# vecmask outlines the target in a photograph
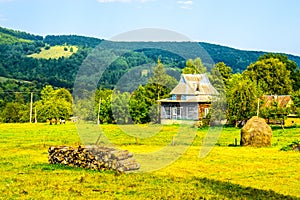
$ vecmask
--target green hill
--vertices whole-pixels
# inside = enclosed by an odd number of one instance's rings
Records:
[[[5,44],[12,44],[20,42],[33,42],[30,40],[19,38],[16,37],[8,34],[2,33],[0,31],[0,45]]]
[[[52,35],[44,37],[31,34],[25,32],[8,29],[0,27],[0,76],[12,78],[20,80],[35,81],[42,84],[50,84],[54,86],[72,88],[78,69],[92,50],[103,41],[102,39],[73,35],[60,35],[56,36]],[[142,44],[138,42],[134,43],[130,43],[131,47],[135,45],[139,48],[131,48],[136,50],[122,55],[110,65],[103,74],[99,83],[103,87],[108,88],[112,88],[122,76],[134,67],[150,63],[155,63],[159,57],[166,67],[172,68],[168,72],[176,77],[176,71],[180,71],[185,65],[185,60],[181,57],[171,52],[153,48],[140,48],[142,45],[148,46],[146,42]],[[240,50],[224,46],[201,42],[199,44],[206,50],[215,63],[219,62],[223,62],[232,68],[234,73],[241,72],[245,70],[249,65],[257,60],[262,55],[269,52],[250,51]],[[300,67],[300,57],[291,55],[287,57],[296,62]],[[175,43],[169,42],[168,44],[175,48],[180,48],[180,43]],[[125,45],[120,43],[115,43],[114,46]],[[69,47],[74,47],[72,53]],[[51,49],[46,50],[47,46]],[[67,47],[67,50],[61,47]]]
[[[19,31],[6,28],[0,27],[0,33],[4,34],[20,39],[31,40],[35,41],[39,40],[43,40],[43,37],[41,36],[39,36],[27,33],[23,31]]]

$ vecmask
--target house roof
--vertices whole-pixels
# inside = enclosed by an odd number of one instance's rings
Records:
[[[178,85],[171,91],[171,94],[184,95],[217,95],[219,94],[216,89],[212,86],[206,74],[183,74],[181,77],[181,78]]]
[[[278,106],[282,108],[290,106],[290,105],[292,101],[291,96],[289,95],[264,95],[264,98],[266,102],[265,101],[265,106],[268,107],[270,107],[274,101],[277,102]]]
[[[178,84],[171,92],[172,95],[184,95],[187,97],[183,100],[182,98],[178,99],[176,97],[176,100],[171,98],[159,100],[159,102],[176,102],[180,103],[187,102],[211,102],[214,96],[215,96],[219,95],[218,91],[212,86],[206,74],[182,74],[180,80]]]
[[[214,99],[211,96],[207,95],[198,95],[200,96],[195,96],[186,100],[172,100],[172,98],[157,100],[160,102],[164,102],[168,103],[169,102],[184,103],[189,103],[204,102],[210,102]]]

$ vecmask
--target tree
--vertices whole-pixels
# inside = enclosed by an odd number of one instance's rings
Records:
[[[14,102],[9,102],[11,103],[7,103],[2,113],[2,117],[1,117],[3,122],[8,123],[12,123],[19,122],[20,120],[20,118],[21,104]]]
[[[256,83],[258,87],[260,87],[265,94],[275,94],[282,95],[291,93],[293,89],[292,88],[292,82],[293,82],[290,78],[290,71],[286,69],[286,65],[277,58],[265,58],[267,59],[262,59],[250,65],[243,73],[244,76],[247,77]]]
[[[96,91],[95,101],[94,108],[94,116],[97,116],[98,114],[99,104],[100,102],[100,114],[99,112],[100,119],[100,123],[113,123],[114,121],[114,119],[112,111],[112,98],[113,90],[104,89],[100,89]]]
[[[151,121],[155,122],[159,122],[159,106],[154,106],[157,105],[157,100],[168,97],[170,95],[170,91],[176,86],[177,80],[173,77],[169,76],[166,72],[164,65],[160,62],[159,58],[157,64],[153,69],[153,76],[149,79],[149,83],[145,86],[141,86],[135,91],[133,93],[130,100],[130,113],[135,123],[146,123]]]
[[[165,96],[170,94],[168,93],[176,86],[177,82],[177,80],[173,77],[169,76],[166,72],[166,70],[164,66],[160,61],[160,59],[158,59],[157,66],[153,67],[153,75],[149,80],[149,84],[153,86],[155,89],[153,92],[157,94],[157,97],[154,98],[154,100],[158,100],[165,97]]]
[[[258,96],[258,92],[255,84],[251,80],[246,77],[245,77],[240,74],[234,74],[231,79],[229,83],[229,88],[227,92],[227,118],[229,122],[234,124],[237,126],[239,121],[247,120],[249,119],[256,114],[257,102]]]
[[[37,108],[37,113],[38,121],[44,121],[54,119],[58,120],[59,119],[68,119],[72,113],[72,97],[70,93],[70,92],[65,89],[60,89],[54,90],[52,86],[45,86],[41,92],[41,100],[35,103],[35,107]]]
[[[224,63],[222,62],[218,62],[220,63],[215,64],[211,70],[211,72],[209,76],[211,82],[214,87],[220,92],[224,91],[226,87],[227,89],[229,82],[229,81],[232,75],[232,69]]]
[[[292,92],[293,107],[293,111],[298,114],[299,118],[300,116],[300,88],[299,90],[294,92],[293,94]]]
[[[117,92],[117,93],[113,95],[112,108],[114,118],[117,124],[125,124],[129,123],[130,116],[129,107],[130,98],[130,94],[129,92],[125,92],[123,93]]]
[[[296,91],[299,89],[300,89],[300,70],[296,62],[289,59],[287,55],[280,54],[276,53],[267,53],[269,54],[265,54],[261,56],[260,56],[258,60],[261,61],[265,59],[273,58],[277,58],[278,59],[283,63],[285,64],[286,68],[286,69],[290,71],[290,77],[292,81],[293,79],[293,90]]]
[[[182,71],[183,74],[202,74],[206,72],[206,68],[203,64],[200,58],[199,57],[193,60],[191,59],[189,59],[186,61],[186,65],[184,69]]]
[[[155,100],[148,97],[149,93],[149,91],[147,91],[146,87],[142,86],[138,86],[140,87],[135,91],[133,93],[130,100],[130,114],[132,119],[134,123],[139,124],[150,122],[151,119],[149,115],[149,110],[151,106],[152,105],[153,105]]]

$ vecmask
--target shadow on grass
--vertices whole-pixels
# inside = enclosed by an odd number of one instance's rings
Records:
[[[208,189],[212,190],[218,194],[223,196],[229,199],[257,199],[255,200],[262,199],[269,199],[267,200],[276,199],[300,199],[296,197],[277,193],[271,190],[262,190],[249,187],[245,187],[240,185],[231,183],[208,179],[209,178],[194,178],[191,180],[193,184],[197,184],[197,182],[199,182],[206,188],[210,188]]]
[[[282,130],[286,129],[291,129],[300,128],[300,126],[295,125],[289,126],[284,126],[284,129],[282,127],[282,126],[277,125],[279,126],[275,125],[271,125],[271,129],[274,130],[280,130],[278,129]]]
[[[207,194],[211,195],[210,198],[221,199],[242,199],[257,200],[262,199],[273,200],[282,199],[293,200],[300,199],[294,196],[285,195],[277,193],[271,190],[266,190],[256,189],[251,187],[247,187],[237,184],[204,178],[199,178],[195,177],[186,179],[182,178],[173,178],[169,176],[161,176],[155,175],[151,173],[139,173],[135,174],[126,174],[118,176],[119,178],[113,180],[119,180],[128,190],[124,190],[126,195],[129,195],[125,192],[130,192],[129,189],[134,181],[136,187],[140,187],[141,195],[150,193],[152,188],[160,187],[161,190],[171,189],[175,192],[182,192],[181,188],[188,188],[187,191],[183,191],[180,195],[189,195],[187,197],[193,199],[192,195],[197,194],[200,199],[206,199]],[[115,176],[115,173],[112,171],[94,171],[86,169],[66,166],[62,165],[43,164],[32,165],[32,169],[41,170],[45,172],[49,171],[64,171],[77,172],[98,173],[105,174],[108,180],[110,176]],[[155,193],[152,195],[159,197],[164,197],[159,193]],[[204,190],[208,192],[205,195],[205,191],[202,198],[201,194]],[[147,191],[144,189],[147,188]],[[110,184],[109,182],[106,184]]]
[[[88,169],[83,168],[79,167],[75,167],[59,164],[50,164],[44,163],[46,164],[36,164],[31,166],[32,169],[38,169],[42,171],[52,171],[65,170],[79,172],[85,171],[86,172],[91,172],[111,174],[114,174],[115,172],[111,170],[99,171]]]

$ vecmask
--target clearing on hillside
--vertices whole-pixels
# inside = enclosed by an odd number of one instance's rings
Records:
[[[0,33],[0,45],[5,44],[12,44],[20,42],[28,43],[32,42],[31,40],[21,39],[23,38],[18,38],[8,34],[2,33]]]
[[[78,47],[76,46],[68,46],[65,45],[61,46],[52,46],[47,48],[42,48],[40,53],[37,53],[33,54],[27,56],[30,57],[38,59],[57,59],[63,57],[69,57],[78,51]]]

